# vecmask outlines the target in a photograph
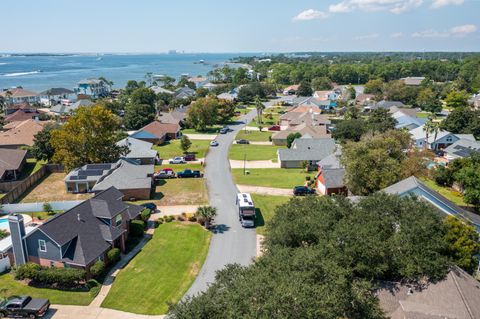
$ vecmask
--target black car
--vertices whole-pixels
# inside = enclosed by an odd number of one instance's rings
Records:
[[[13,296],[8,298],[4,301],[0,303],[0,318],[7,317],[20,317],[34,319],[43,316],[48,310],[50,306],[50,301],[47,299],[33,299],[29,296]]]
[[[140,205],[146,208],[152,210],[150,211],[155,211],[157,207],[157,205],[153,203],[149,202],[151,203],[145,203]]]
[[[244,139],[240,139],[239,141],[238,139],[236,143],[239,144],[249,144],[250,142],[248,140]]]
[[[203,175],[200,171],[196,170],[184,169],[186,170],[177,173],[177,177],[180,178],[198,178],[203,177]]]
[[[295,196],[299,196],[310,195],[315,194],[315,190],[311,188],[304,186],[296,186],[295,188],[294,186],[293,192]]]

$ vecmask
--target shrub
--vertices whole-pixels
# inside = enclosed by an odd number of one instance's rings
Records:
[[[107,252],[107,256],[109,263],[116,263],[120,258],[120,249],[116,248],[112,248]]]
[[[169,223],[170,222],[171,222],[175,219],[174,216],[166,216],[165,218],[165,222]]]
[[[92,298],[95,298],[97,296],[101,289],[101,286],[98,286],[94,287],[90,288],[90,289],[89,293]]]
[[[144,233],[145,225],[144,221],[140,220],[135,220],[131,222],[130,229],[130,235],[134,237],[142,237]]]
[[[85,271],[79,269],[69,268],[43,267],[37,264],[27,263],[27,264],[17,267],[15,271],[15,279],[19,280],[28,279],[36,283],[46,285],[58,285],[66,287],[70,287],[77,286],[85,279]]]
[[[180,215],[179,214],[176,218],[177,221],[182,221],[182,222],[186,220],[186,218],[184,216]]]
[[[91,279],[86,282],[86,285],[88,289],[89,289],[100,286],[100,284],[97,280],[93,279]]]
[[[105,270],[105,264],[103,261],[99,260],[98,260],[90,267],[90,271],[91,275],[95,278],[102,276]]]
[[[17,280],[32,279],[36,277],[36,273],[42,269],[40,265],[32,263],[28,263],[23,265],[22,265],[15,268],[15,279]]]
[[[196,222],[197,220],[196,216],[189,216],[188,219],[188,221],[192,222]]]
[[[140,214],[142,220],[146,222],[147,221],[148,221],[151,215],[151,210],[147,208],[146,208],[141,212],[141,216]]]
[[[0,230],[0,240],[4,238],[5,238],[10,235],[8,231],[1,229]]]
[[[49,212],[47,213],[53,212],[53,209],[50,203],[46,202],[43,205],[43,209],[45,212]]]

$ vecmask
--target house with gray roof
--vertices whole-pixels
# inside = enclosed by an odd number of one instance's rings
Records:
[[[461,138],[451,145],[444,149],[444,156],[449,162],[454,160],[458,158],[462,158],[470,156],[473,153],[480,153],[480,141],[473,140],[469,139]]]
[[[461,138],[470,140],[475,141],[475,137],[471,134],[456,134],[443,130],[438,130],[437,134],[433,133],[429,133],[427,141],[426,137],[427,135],[425,129],[423,125],[410,130],[409,132],[416,147],[421,148],[425,147],[425,142],[428,148],[434,150],[444,149],[458,141]]]
[[[388,194],[395,194],[401,197],[414,195],[414,196],[429,203],[439,211],[444,214],[454,216],[472,223],[476,227],[477,231],[480,231],[480,215],[472,213],[456,205],[437,192],[427,186],[414,176],[412,176],[381,190]]]
[[[50,112],[52,112],[58,115],[68,115],[77,110],[79,107],[86,106],[86,107],[94,105],[94,103],[89,100],[85,99],[82,99],[70,105],[58,104],[50,108]]]
[[[301,168],[306,161],[308,168],[315,168],[317,162],[323,159],[335,151],[335,140],[331,138],[320,138],[316,139],[309,136],[305,136],[297,139],[296,138],[289,149],[280,149],[277,151],[278,159],[282,168]]]
[[[26,163],[27,151],[19,149],[14,149],[0,148],[0,181],[13,181],[18,179],[21,175],[21,173]]]
[[[129,160],[134,161],[142,165],[154,165],[158,154],[156,150],[152,149],[153,143],[148,142],[137,139],[130,137],[128,137],[116,143],[116,145],[120,147],[124,147],[127,149],[127,153],[121,157]]]
[[[65,102],[70,102],[75,100],[76,96],[74,91],[64,88],[51,88],[49,89],[44,91],[40,93],[39,92],[40,99],[40,103],[41,103],[47,106],[53,106],[51,105],[61,104]]]
[[[125,244],[129,234],[131,221],[139,217],[143,207],[122,202],[123,193],[113,187],[99,193],[91,199],[84,201],[66,212],[58,214],[27,234],[21,214],[14,214],[9,216],[9,224],[11,231],[12,248],[9,253],[11,264],[20,265],[30,262],[46,266],[53,266],[61,268],[68,268],[68,267],[85,269],[88,275],[91,266],[98,260],[106,260],[108,251],[113,248],[118,248],[125,252]]]
[[[329,155],[323,159],[317,162],[318,172],[315,178],[317,191],[321,194],[325,195],[329,195],[338,194],[347,195],[348,191],[344,183],[345,169],[340,160],[342,152],[340,144],[335,148],[335,152]]]
[[[445,279],[435,282],[431,282],[421,287],[407,283],[393,282],[380,282],[376,295],[379,300],[379,304],[387,317],[393,319],[469,319],[480,318],[480,287],[477,280],[457,266],[452,266]]]
[[[150,199],[153,182],[154,164],[145,165],[141,165],[134,161],[121,159],[115,163],[87,164],[68,173],[65,178],[66,190],[71,193],[82,193],[91,192],[96,193],[101,192],[111,187],[115,187],[118,190],[123,193],[125,199]]]
[[[195,90],[192,89],[186,86],[185,87],[179,88],[174,92],[174,98],[177,99],[190,98],[194,97],[196,93]]]

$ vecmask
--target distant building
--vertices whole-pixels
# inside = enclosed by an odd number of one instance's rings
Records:
[[[40,103],[46,106],[51,106],[59,104],[68,105],[72,103],[76,100],[76,96],[74,91],[64,88],[52,88],[39,93],[40,99]]]
[[[409,131],[412,137],[413,142],[416,147],[421,148],[425,147],[425,143],[427,143],[426,147],[432,150],[441,150],[446,148],[463,138],[468,140],[475,141],[475,139],[472,134],[456,134],[443,130],[438,130],[437,134],[433,133],[429,133],[427,141],[426,136],[427,136],[424,125],[423,125]]]
[[[94,105],[94,103],[89,100],[85,99],[81,99],[76,102],[70,105],[62,104],[58,104],[52,107],[51,106],[50,112],[54,113],[58,115],[68,115],[77,110],[79,107],[86,106],[86,107]]]
[[[147,142],[130,137],[126,137],[128,138],[123,139],[116,143],[116,145],[122,147],[126,147],[129,151],[121,158],[132,160],[142,165],[148,165],[155,164],[155,160],[158,155],[157,151],[152,149],[153,145],[152,143]]]
[[[7,89],[0,92],[0,96],[4,98],[8,106],[9,105],[17,105],[25,103],[31,104],[40,103],[40,97],[36,92],[26,90],[21,87],[17,87],[15,88]]]
[[[154,121],[139,130],[131,135],[131,137],[158,145],[161,144],[170,139],[177,139],[181,137],[181,128],[179,124],[163,123],[159,121]]]
[[[405,85],[410,86],[417,86],[421,85],[421,84],[425,79],[425,77],[408,77],[400,79]]]
[[[175,100],[176,99],[191,98],[195,96],[196,93],[195,90],[185,86],[186,87],[178,88],[174,93]]]
[[[110,87],[104,81],[96,79],[84,79],[86,80],[79,81],[75,90],[76,93],[80,94],[80,93],[91,97],[94,98],[104,97],[109,95],[110,91]]]
[[[12,149],[0,149],[0,181],[13,181],[19,178],[24,167],[26,162],[27,152],[26,150]]]
[[[292,86],[287,86],[289,87],[284,88],[283,93],[285,95],[294,95],[296,94],[298,90],[300,85],[290,85]]]
[[[36,134],[42,130],[46,124],[51,123],[50,121],[38,121],[31,119],[20,122],[13,122],[6,125],[3,128],[4,131],[0,133],[0,148],[19,148],[23,146],[33,146],[34,142],[34,138]]]

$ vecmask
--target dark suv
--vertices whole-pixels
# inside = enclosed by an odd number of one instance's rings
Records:
[[[310,188],[305,186],[296,186],[295,188],[294,186],[293,192],[295,196],[300,196],[311,195],[315,194],[315,189]]]

